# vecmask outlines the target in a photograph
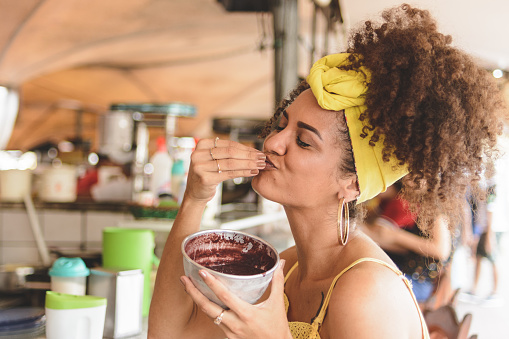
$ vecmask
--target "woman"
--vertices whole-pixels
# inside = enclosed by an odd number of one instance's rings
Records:
[[[427,12],[405,5],[385,12],[383,25],[366,22],[365,27],[354,34],[348,53],[328,56],[316,62],[307,78],[282,104],[268,124],[262,153],[231,141],[221,140],[200,140],[193,155],[185,196],[164,250],[157,277],[149,318],[149,338],[368,338],[428,338],[427,330],[409,285],[384,252],[354,225],[355,205],[368,200],[405,175],[405,197],[413,207],[418,205],[422,230],[430,231],[432,216],[452,211],[466,181],[474,181],[483,168],[482,157],[495,146],[498,124],[495,115],[501,107],[495,88],[484,71],[478,69],[468,57],[450,46],[450,38],[437,33],[435,23]],[[270,289],[257,305],[246,304],[232,295],[216,280],[204,271],[202,278],[229,309],[225,310],[204,297],[184,275],[180,245],[184,237],[199,230],[200,220],[206,204],[213,197],[218,182],[240,176],[254,176],[253,187],[259,194],[284,206],[296,245],[280,254],[284,264],[276,271]]]

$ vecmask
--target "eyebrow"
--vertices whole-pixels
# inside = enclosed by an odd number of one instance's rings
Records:
[[[312,126],[300,121],[297,122],[297,127],[301,128],[306,129],[314,133],[323,141],[321,135],[317,129]],[[288,121],[288,113],[285,111],[283,111],[283,115]]]

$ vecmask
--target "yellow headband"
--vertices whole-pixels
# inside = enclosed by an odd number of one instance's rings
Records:
[[[356,200],[358,204],[368,200],[385,191],[388,187],[408,173],[406,166],[399,165],[395,156],[391,157],[389,162],[382,161],[383,138],[373,146],[369,145],[370,136],[363,138],[361,136],[363,125],[359,118],[360,114],[366,110],[364,103],[367,86],[370,80],[370,72],[362,66],[359,71],[353,70],[346,71],[338,68],[349,63],[348,58],[350,54],[346,53],[325,56],[316,62],[311,69],[307,80],[318,103],[324,109],[336,111],[344,110],[351,141],[359,186],[361,196]]]

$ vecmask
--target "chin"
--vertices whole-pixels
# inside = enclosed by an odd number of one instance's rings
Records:
[[[251,183],[252,187],[252,188],[257,194],[266,199],[272,201],[279,203],[280,203],[279,199],[277,199],[277,190],[274,189],[274,185],[267,181],[262,178],[263,176],[263,172],[261,172],[261,173],[253,178]],[[274,195],[274,192],[276,192],[276,195]]]
[[[260,173],[260,174],[254,177],[253,178],[251,182],[252,189],[259,195],[265,198],[265,197],[262,192],[261,193],[259,189],[261,178],[260,180],[260,175],[263,173]]]

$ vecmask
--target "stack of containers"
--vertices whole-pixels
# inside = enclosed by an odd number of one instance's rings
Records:
[[[51,279],[51,291],[47,291],[45,303],[46,323],[46,335],[47,339],[102,339],[103,333],[107,300],[103,297],[85,295],[87,283],[87,278],[90,274],[90,270],[86,266],[84,262],[81,258],[67,258],[63,257],[57,259],[49,271]]]

